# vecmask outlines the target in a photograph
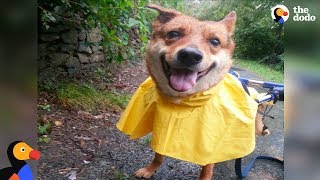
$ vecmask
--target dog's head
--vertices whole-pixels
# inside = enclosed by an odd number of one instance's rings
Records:
[[[201,21],[176,11],[168,9],[152,4],[147,6],[158,11],[159,15],[153,23],[153,33],[147,48],[145,59],[149,73],[156,83],[158,88],[164,95],[174,97],[185,97],[200,92],[204,91],[215,85],[221,81],[230,68],[232,63],[232,55],[235,45],[231,37],[233,34],[236,17],[236,12],[229,13],[223,20],[215,22],[213,21]]]

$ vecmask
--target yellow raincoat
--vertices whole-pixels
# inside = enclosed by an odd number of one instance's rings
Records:
[[[151,146],[153,150],[160,154],[202,165],[219,162],[242,157],[250,153],[254,150],[255,142],[255,118],[257,110],[257,104],[244,90],[241,84],[236,78],[229,74],[216,86],[206,91],[184,99],[179,104],[175,104],[169,101],[160,95],[153,80],[150,77],[142,83],[133,96],[117,125],[118,130],[130,135],[130,139],[135,139],[146,135],[152,132]]]

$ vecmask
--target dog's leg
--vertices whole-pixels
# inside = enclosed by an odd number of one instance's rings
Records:
[[[263,113],[265,110],[267,106],[263,104],[260,104],[258,107],[258,111],[256,115],[255,124],[255,131],[256,135],[263,135],[261,136],[269,135],[270,133],[270,132],[266,125],[264,124],[263,119]]]
[[[141,168],[134,173],[135,176],[141,178],[150,178],[160,166],[163,162],[164,160],[164,156],[160,154],[156,153],[155,152],[155,156],[152,162],[147,166],[143,168]]]
[[[212,179],[213,171],[214,164],[208,164],[204,166],[203,165],[200,175],[200,180],[210,180]]]

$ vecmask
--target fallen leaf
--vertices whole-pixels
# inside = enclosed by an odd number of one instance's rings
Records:
[[[57,120],[53,123],[57,126],[61,126],[62,124],[63,123],[59,120]]]

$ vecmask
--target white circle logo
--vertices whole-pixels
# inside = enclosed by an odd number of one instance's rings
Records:
[[[274,20],[276,22],[279,24],[282,24],[288,20],[289,16],[289,11],[287,7],[283,5],[278,5],[276,6],[271,9],[271,16]]]

